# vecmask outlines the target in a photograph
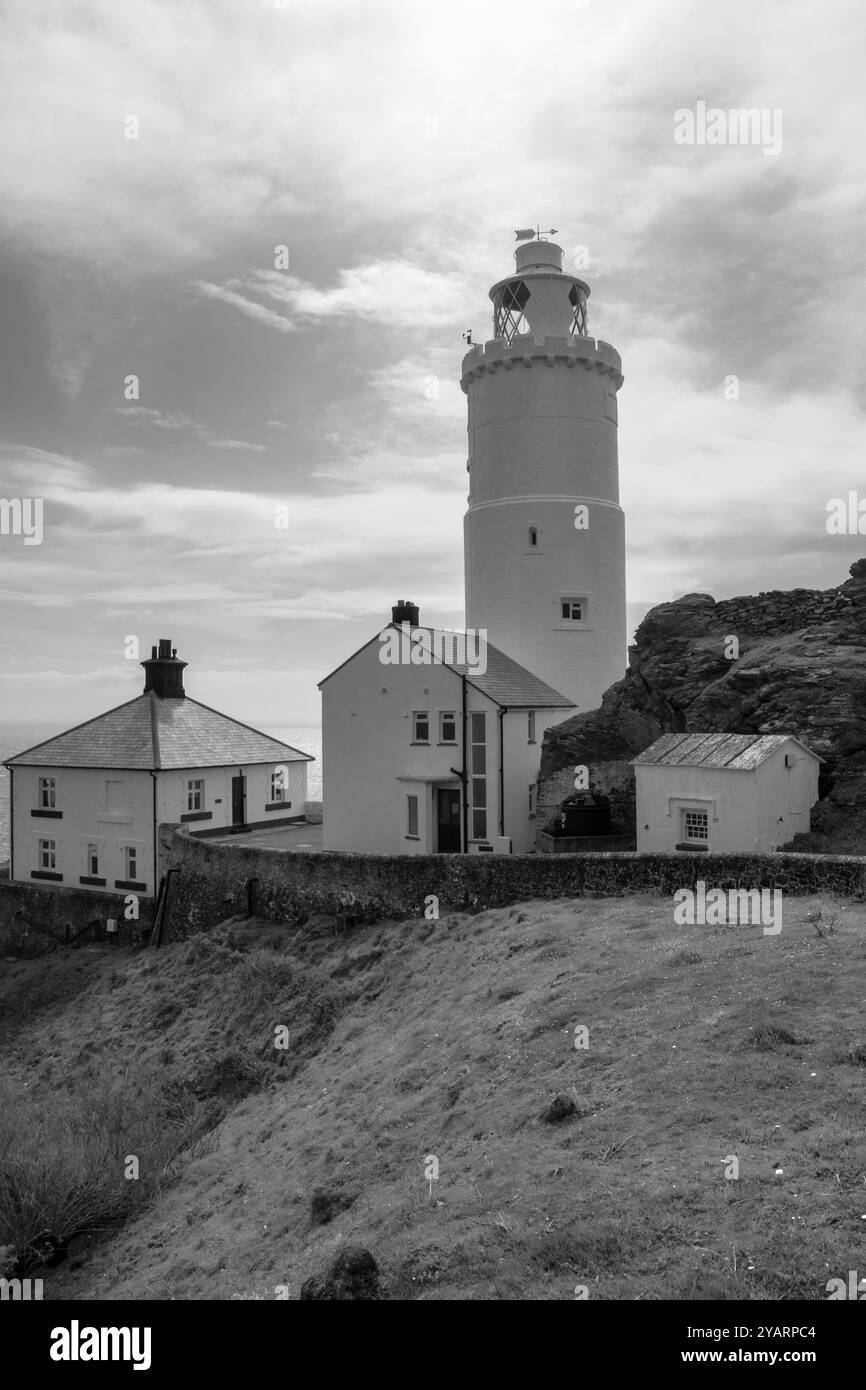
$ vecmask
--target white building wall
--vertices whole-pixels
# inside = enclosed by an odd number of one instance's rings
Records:
[[[212,832],[232,827],[232,777],[244,773],[246,797],[245,823],[265,823],[302,816],[307,790],[307,761],[293,761],[284,763],[220,766],[204,768],[163,771],[159,772],[158,823],[185,823],[192,834]],[[282,768],[287,787],[286,800],[280,803],[270,803],[270,777],[278,768]],[[203,814],[189,812],[188,783],[195,780],[204,780]]]
[[[681,813],[686,807],[708,812],[708,849],[709,853],[751,851],[758,848],[755,772],[718,769],[637,765],[636,770],[636,843],[638,851],[671,852],[683,841]]]
[[[397,781],[398,777],[426,779],[438,774],[444,786],[452,783],[451,767],[462,767],[461,680],[446,666],[385,665],[379,660],[380,644],[376,638],[322,684],[323,845],[325,849],[388,854],[432,853],[432,788],[425,779],[412,786]],[[405,798],[409,794],[419,794],[420,840],[407,840],[405,830]],[[439,746],[438,711],[454,710],[457,715],[457,744]],[[429,710],[431,739],[429,746],[412,746],[412,712]]]
[[[141,896],[154,895],[154,777],[147,771],[16,766],[12,772],[12,878],[18,881],[79,888],[97,893],[123,891],[117,884],[125,881],[125,847],[137,847],[137,882],[145,884]],[[307,786],[307,763],[294,761],[289,763],[156,772],[156,824],[180,823],[187,812],[187,782],[200,777],[205,783],[205,809],[211,817],[187,822],[191,833],[231,826],[231,777],[242,769],[247,777],[247,821],[267,822],[302,815]],[[270,773],[278,767],[287,768],[289,809],[283,804],[269,811]],[[55,878],[32,877],[43,873],[39,861],[39,840],[55,840]],[[55,816],[40,815],[39,782],[42,777],[55,779]],[[100,883],[88,883],[87,845],[98,844]],[[119,810],[108,809],[106,783],[120,783]]]
[[[819,759],[792,740],[788,745],[776,750],[759,768],[757,813],[759,828],[759,847],[769,852],[790,841],[796,833],[809,833],[811,822],[811,807],[818,798]],[[791,767],[786,766],[786,755],[793,762]]]
[[[145,884],[142,895],[154,893],[153,842],[153,783],[149,772],[16,766],[13,771],[12,796],[13,861],[11,870],[13,879],[24,882],[81,888],[93,891],[121,891],[115,884],[126,881],[124,847],[134,845],[138,851],[137,881]],[[39,872],[38,840],[54,838],[56,845],[56,871],[62,875],[61,879],[33,879],[33,871]],[[38,790],[40,777],[54,777],[56,785],[56,809],[62,813],[58,819],[31,815],[32,810],[39,810]],[[99,844],[99,876],[105,879],[104,886],[80,882],[89,875],[85,858],[88,841]],[[109,810],[106,801],[106,782],[122,783],[118,810]]]
[[[436,790],[447,787],[460,791],[462,816],[462,789],[452,770],[463,767],[462,679],[447,666],[384,665],[379,659],[380,644],[376,639],[323,683],[323,843],[326,850],[395,854],[427,854],[436,852]],[[498,706],[467,682],[467,716],[474,710],[486,713],[487,841],[499,835],[499,745]],[[420,710],[430,711],[430,745],[412,744],[413,713]],[[457,722],[457,742],[445,745],[439,743],[439,713],[454,710]],[[407,839],[407,795],[419,797],[419,838]],[[533,758],[525,754],[520,777],[528,780]],[[469,815],[469,852],[476,852],[478,842],[472,838],[471,795]],[[470,754],[467,730],[467,760]]]
[[[505,775],[504,780],[504,832],[512,841],[512,853],[523,854],[534,850],[536,838],[536,818],[530,814],[529,787],[535,787],[537,800],[537,785],[543,737],[546,729],[572,716],[576,711],[566,709],[553,711],[535,710],[535,743],[528,741],[528,711],[524,709],[511,709],[505,713],[503,730]]]

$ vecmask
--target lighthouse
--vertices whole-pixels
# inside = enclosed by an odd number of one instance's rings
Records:
[[[466,627],[486,630],[489,641],[584,710],[598,707],[603,692],[624,675],[626,661],[625,553],[624,516],[619,500],[617,394],[623,382],[621,358],[611,344],[589,337],[587,317],[588,283],[563,270],[563,249],[554,242],[537,237],[516,247],[514,273],[492,286],[493,340],[471,347],[462,362],[461,386],[467,397],[469,497],[464,524]]]

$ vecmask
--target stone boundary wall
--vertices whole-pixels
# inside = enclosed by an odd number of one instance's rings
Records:
[[[346,915],[365,922],[423,916],[427,896],[436,895],[440,911],[479,911],[537,898],[568,898],[590,893],[613,897],[644,893],[665,896],[702,878],[709,888],[779,888],[792,894],[824,894],[866,899],[866,857],[796,855],[708,855],[619,853],[540,856],[457,855],[449,856],[387,856],[335,853],[298,853],[236,845],[217,845],[191,838],[186,830],[164,827],[161,832],[162,865],[179,870],[173,875],[162,939],[177,939],[208,928],[234,914],[246,914],[250,902],[255,917],[301,925],[313,914]]]
[[[66,943],[67,936],[80,943],[104,939],[104,922],[113,917],[118,923],[118,938],[121,944],[130,944],[134,936],[149,931],[154,903],[150,898],[140,898],[138,923],[124,919],[124,894],[105,894],[61,886],[54,888],[0,880],[0,951],[36,955]]]
[[[575,836],[557,836],[540,829],[536,835],[536,845],[539,852],[547,854],[586,853],[609,853],[633,850],[635,846],[635,836],[613,833],[608,835],[579,837]]]
[[[835,618],[851,606],[851,597],[835,589],[825,591],[802,589],[787,591],[768,591],[756,595],[717,601],[711,612],[712,619],[728,625],[732,633],[755,632],[765,637],[797,630]]]

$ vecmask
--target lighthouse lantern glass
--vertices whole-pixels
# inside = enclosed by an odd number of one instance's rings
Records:
[[[587,312],[586,293],[578,284],[572,284],[565,295],[565,285],[553,295],[543,279],[535,303],[531,305],[532,291],[526,282],[518,279],[507,282],[498,289],[493,297],[494,309],[494,338],[510,344],[520,335],[544,335],[548,332],[567,332],[570,337],[587,337]],[[561,328],[555,323],[558,318],[561,323]],[[559,294],[564,298],[558,301]]]
[[[496,296],[494,303],[494,337],[510,343],[516,335],[532,331],[523,313],[531,293],[523,281],[512,281],[504,286]]]

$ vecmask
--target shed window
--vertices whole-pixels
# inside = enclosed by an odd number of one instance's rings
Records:
[[[692,809],[685,809],[682,813],[682,819],[683,841],[691,843],[705,843],[708,838],[708,812]]]

